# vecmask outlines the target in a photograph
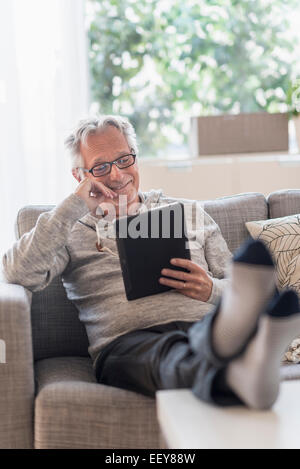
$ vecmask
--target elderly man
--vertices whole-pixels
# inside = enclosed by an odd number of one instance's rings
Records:
[[[114,218],[124,214],[136,213],[143,207],[147,209],[176,201],[155,190],[147,193],[139,191],[138,151],[134,129],[127,120],[119,116],[101,116],[82,121],[65,142],[72,156],[72,173],[79,183],[75,191],[51,211],[41,215],[32,231],[24,235],[3,257],[4,270],[7,281],[23,285],[34,292],[46,288],[55,276],[61,274],[68,298],[77,306],[80,320],[85,324],[89,340],[89,352],[92,358],[98,382],[131,390],[151,396],[159,389],[190,387],[199,398],[222,405],[242,402],[252,407],[263,408],[271,406],[277,395],[279,382],[278,371],[281,354],[292,338],[294,327],[300,324],[297,296],[290,291],[280,295],[276,293],[274,265],[268,252],[260,242],[249,242],[236,253],[233,259],[219,228],[209,215],[192,201],[184,201],[187,207],[193,206],[195,210],[187,210],[187,233],[192,242],[191,260],[175,259],[172,265],[186,268],[187,272],[164,268],[159,282],[173,288],[163,293],[138,299],[130,302],[126,299],[115,239],[110,234],[110,227]],[[267,380],[263,370],[270,353],[274,359]],[[195,221],[201,219],[203,224],[195,230]],[[228,279],[224,278],[227,266],[229,270]]]

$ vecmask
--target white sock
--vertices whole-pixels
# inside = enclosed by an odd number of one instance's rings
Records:
[[[290,343],[300,332],[300,313],[284,317],[263,316],[260,320],[258,332],[249,344],[244,352],[241,356],[229,363],[226,373],[226,381],[229,386],[240,398],[244,403],[250,407],[258,409],[266,409],[271,407],[275,401],[279,392],[280,376],[280,365],[284,352]]]
[[[230,268],[230,284],[225,290],[221,299],[220,310],[214,324],[212,333],[213,343],[213,347],[218,355],[225,358],[237,353],[242,347],[254,331],[256,326],[259,315],[263,311],[275,290],[275,268],[271,265],[258,265],[234,261]]]

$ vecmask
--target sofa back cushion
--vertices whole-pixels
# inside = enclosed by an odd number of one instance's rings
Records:
[[[32,329],[34,354],[35,360],[58,356],[88,356],[88,341],[85,329],[78,317],[77,309],[67,298],[60,276],[57,276],[48,287],[41,291],[33,293],[32,302]],[[219,226],[232,253],[248,236],[245,227],[245,221],[261,219],[266,219],[268,210],[265,198],[262,194],[254,193],[248,193],[218,199],[210,201],[202,201],[205,210],[209,213]],[[40,214],[53,208],[49,206],[30,206],[22,208],[19,212],[16,223],[16,238],[20,237],[34,227]]]
[[[299,214],[300,212],[300,190],[282,190],[274,192],[268,195],[267,199],[269,207],[269,218],[278,218],[290,215]]]
[[[32,331],[34,356],[35,360],[51,357],[60,356],[88,356],[88,340],[84,325],[79,321],[77,308],[67,298],[60,276],[57,276],[48,287],[41,291],[33,293],[32,300]],[[30,206],[22,208],[18,214],[15,226],[16,235],[17,239],[34,227],[39,215],[44,212],[52,209],[54,206]]]
[[[268,209],[267,202],[263,194],[257,193],[244,193],[231,196],[219,198],[214,200],[204,202],[204,208],[215,221],[218,224],[232,254],[248,236],[249,238],[249,234],[245,226],[246,221],[260,220],[268,218]]]

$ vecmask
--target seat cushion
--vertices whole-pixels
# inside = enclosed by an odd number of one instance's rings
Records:
[[[300,379],[300,364],[298,363],[293,363],[286,361],[281,363],[283,364],[282,365],[280,369],[280,377],[282,381],[287,380],[289,380]]]
[[[245,193],[232,196],[219,198],[214,200],[204,202],[204,208],[219,226],[230,250],[232,254],[249,235],[245,226],[246,221],[268,219],[268,208],[266,200],[263,194],[257,193]]]
[[[35,413],[35,447],[39,449],[70,448],[112,448],[159,448],[159,429],[156,415],[155,400],[135,393],[108,386],[97,384],[91,360],[84,357],[59,357],[40,360],[35,365],[36,392]]]
[[[132,392],[99,384],[96,381],[91,360],[83,357],[60,357],[37,361],[35,371],[37,396],[35,406],[35,448],[40,449],[101,448],[108,449],[161,448],[159,429],[156,415],[155,400]],[[281,369],[281,380],[300,379],[300,364],[285,364]]]

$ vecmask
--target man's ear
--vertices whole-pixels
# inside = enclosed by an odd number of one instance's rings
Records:
[[[80,168],[73,168],[72,170],[72,174],[75,179],[80,183],[82,179],[82,172],[78,169]]]

